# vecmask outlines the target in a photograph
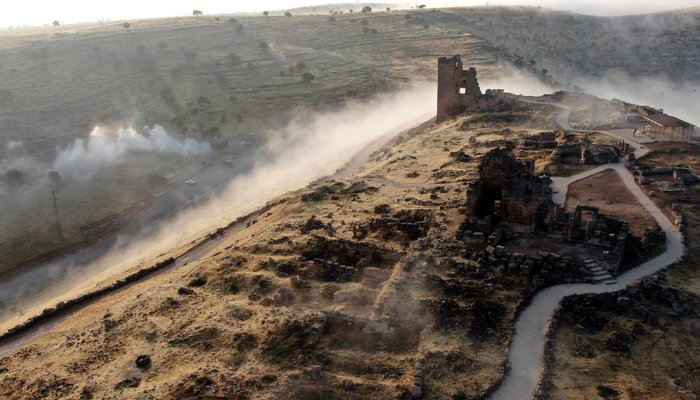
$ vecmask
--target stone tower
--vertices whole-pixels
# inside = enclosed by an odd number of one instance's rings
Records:
[[[476,69],[472,67],[465,71],[459,55],[451,57],[442,57],[438,59],[438,94],[437,123],[467,111],[485,111],[494,106],[498,101],[502,100],[503,94],[503,90],[488,90],[484,96],[481,91],[476,76]]]

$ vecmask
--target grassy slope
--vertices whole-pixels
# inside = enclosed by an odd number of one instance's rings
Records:
[[[327,16],[241,16],[236,24],[227,23],[229,16],[186,17],[133,21],[128,32],[117,22],[5,31],[0,33],[0,79],[3,87],[11,90],[14,98],[0,110],[0,144],[13,140],[23,140],[27,154],[41,161],[51,162],[57,147],[65,147],[78,138],[85,138],[94,124],[162,124],[174,135],[204,140],[202,134],[207,128],[218,127],[224,140],[282,125],[300,108],[324,109],[342,106],[349,88],[366,98],[380,91],[400,89],[414,79],[434,79],[435,58],[446,54],[465,53],[475,58],[492,58],[484,44],[468,35],[423,28],[405,22],[404,13],[351,14],[337,15],[337,22],[330,23]],[[9,216],[0,222],[0,253],[6,255],[0,263],[0,271],[37,254],[84,241],[80,228],[125,210],[150,198],[140,186],[140,181],[149,173],[167,174],[193,160],[150,156],[149,160],[128,165],[80,188],[73,186],[59,193],[64,220],[64,241],[60,240],[54,228],[50,192],[43,190],[29,201],[16,196],[0,203],[0,213]],[[301,61],[316,78],[311,84],[303,82],[300,71],[288,70]],[[159,95],[163,88],[171,88],[178,104],[172,107]],[[226,64],[224,57],[233,51],[242,59],[238,65]],[[363,34],[360,19],[366,19],[377,34]],[[181,48],[198,52],[193,62],[186,62]],[[184,124],[180,128],[169,121],[178,114],[184,118]],[[43,67],[36,54],[44,49],[48,55]],[[151,59],[156,67],[143,69],[143,60]],[[200,97],[205,97],[212,103],[203,105],[196,103]],[[163,52],[154,46],[164,41],[168,46]],[[45,176],[28,176],[31,181],[46,180]],[[261,41],[271,46],[266,51],[259,48]],[[217,82],[216,74],[225,76],[225,82]],[[179,69],[177,76],[171,73],[174,67]],[[238,99],[234,104],[229,99],[232,95]],[[485,66],[484,77],[491,66]],[[97,208],[85,205],[100,204]]]
[[[432,24],[447,28],[468,31],[511,53],[522,56],[526,63],[534,60],[538,69],[546,68],[556,78],[564,82],[575,75],[600,76],[612,70],[626,71],[633,76],[665,76],[678,81],[700,81],[700,51],[700,12],[697,8],[671,12],[621,17],[596,17],[532,7],[477,7],[475,8],[445,9],[437,12],[425,11],[420,15]]]

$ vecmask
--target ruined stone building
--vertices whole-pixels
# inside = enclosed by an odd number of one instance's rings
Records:
[[[464,69],[459,54],[449,58],[443,57],[438,59],[438,100],[437,121],[440,122],[468,111],[488,111],[506,100],[504,90],[488,90],[483,95],[476,77],[477,73],[475,68]]]
[[[521,174],[530,175],[534,174],[535,160],[528,160],[524,162],[520,162],[511,157],[507,151],[500,148],[496,148],[485,155],[480,163],[479,170],[480,179],[469,188],[468,207],[479,215],[484,216],[495,214],[500,215],[503,183],[509,176]]]
[[[578,206],[574,212],[567,212],[552,201],[551,178],[534,175],[535,165],[534,160],[518,161],[505,150],[497,148],[484,155],[479,169],[480,179],[469,186],[465,205],[467,217],[457,233],[457,238],[468,244],[480,244],[486,241],[495,246],[501,240],[504,232],[537,233],[556,241],[580,241],[610,249],[606,262],[613,270],[618,268],[629,233],[629,224],[624,221],[601,214],[596,206]]]
[[[556,212],[555,205],[551,198],[552,190],[549,186],[552,181],[548,178],[544,178],[532,175],[518,175],[509,175],[509,178],[502,183],[501,218],[504,223],[522,227],[531,232],[545,229],[550,232],[553,227],[553,223]]]
[[[566,164],[583,165],[600,165],[610,163],[615,163],[619,162],[619,157],[618,150],[615,146],[598,144],[581,143],[575,144],[561,144],[554,149],[550,158],[553,161]]]

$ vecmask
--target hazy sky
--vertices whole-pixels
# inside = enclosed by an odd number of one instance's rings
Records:
[[[101,1],[73,0],[39,0],[32,1],[8,0],[3,7],[0,16],[0,27],[49,24],[55,20],[67,23],[96,21],[100,19],[114,20],[174,16],[189,14],[195,9],[202,10],[205,14],[245,12],[293,8],[298,6],[328,4],[329,0],[259,0],[255,1],[193,0],[146,1],[140,0]],[[689,7],[700,6],[700,0],[666,0],[662,1],[636,0],[570,0],[566,1],[546,0],[490,0],[490,5],[532,5],[595,15],[618,15],[643,13]],[[486,1],[470,0],[441,0],[437,1],[423,0],[418,4],[425,4],[429,7],[486,5]],[[385,1],[385,3],[395,3],[405,7],[416,6],[415,2]]]

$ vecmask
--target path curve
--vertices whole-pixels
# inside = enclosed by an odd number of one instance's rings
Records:
[[[608,282],[604,284],[579,284],[554,286],[543,290],[533,298],[531,303],[520,315],[515,323],[514,335],[510,344],[507,359],[510,369],[498,389],[489,399],[496,400],[530,400],[534,397],[544,369],[544,355],[546,334],[550,328],[553,314],[564,297],[576,294],[595,293],[604,293],[618,291],[646,276],[662,269],[680,260],[684,253],[683,236],[677,228],[635,183],[633,175],[625,168],[624,163],[604,165],[574,176],[553,181],[559,190],[558,197],[566,198],[566,191],[571,183],[607,169],[612,169],[619,175],[625,185],[639,202],[652,216],[667,236],[667,250],[661,255],[618,277],[615,282]],[[571,108],[560,104],[546,103],[561,107],[562,111],[557,116],[557,122],[565,129],[570,130],[570,125],[563,118],[568,119]],[[635,156],[638,152],[645,154],[649,151],[637,143],[626,139],[636,147]],[[610,132],[601,132],[618,138]]]

